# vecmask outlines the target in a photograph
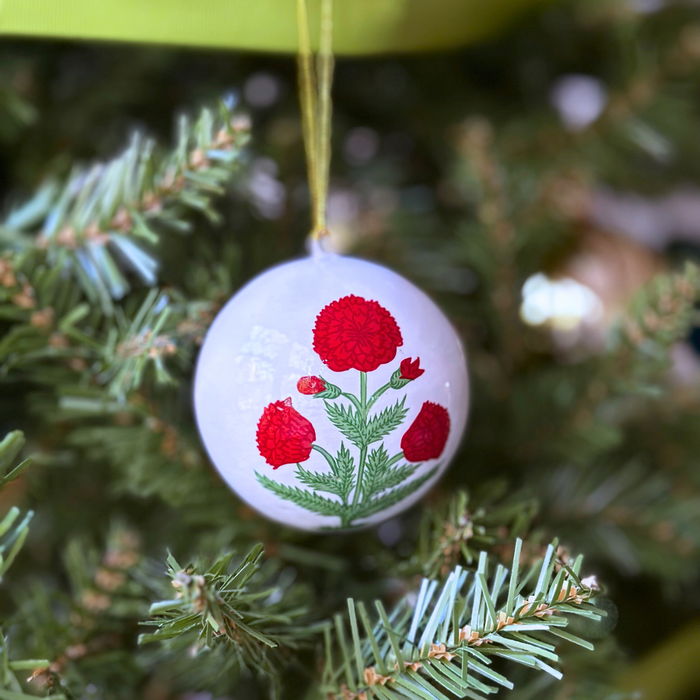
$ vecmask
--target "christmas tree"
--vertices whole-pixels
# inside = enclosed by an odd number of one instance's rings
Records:
[[[0,232],[0,377],[2,381],[0,465],[0,700],[32,697],[167,700],[243,699],[428,700],[469,697],[683,700],[699,694],[700,588],[699,350],[697,345],[699,158],[700,9],[682,3],[581,0],[541,8],[489,42],[433,55],[337,60],[334,91],[333,158],[328,205],[330,244],[340,252],[383,263],[425,289],[449,316],[467,349],[471,382],[470,421],[460,450],[442,480],[417,506],[370,529],[320,535],[282,527],[238,500],[213,469],[199,438],[191,406],[194,365],[208,328],[229,297],[264,269],[304,253],[310,218],[294,61],[290,57],[156,47],[4,40],[0,86],[3,210]]]

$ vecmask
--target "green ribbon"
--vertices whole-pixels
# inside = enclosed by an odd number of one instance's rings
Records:
[[[103,0],[0,0],[0,34],[135,42],[295,53],[298,48],[295,0]],[[494,33],[525,9],[549,0],[396,0],[337,0],[335,10],[334,52],[338,55],[420,51],[446,48],[485,38]],[[321,19],[320,0],[309,0],[312,36],[317,36]],[[311,41],[312,49],[319,46]]]
[[[299,41],[298,57],[300,102],[302,114],[303,132],[312,205],[313,219],[312,236],[317,239],[327,234],[326,217],[331,151],[330,143],[332,106],[331,91],[333,72],[332,37],[333,29],[332,0],[322,0],[321,13],[320,49],[315,66],[312,52],[308,27],[308,15],[305,0],[297,0],[297,17]]]

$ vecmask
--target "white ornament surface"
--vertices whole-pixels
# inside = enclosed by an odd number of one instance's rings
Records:
[[[280,485],[340,504],[342,497],[310,487],[299,480],[297,462],[273,468],[259,450],[256,436],[263,411],[274,403],[279,416],[287,418],[290,411],[278,403],[290,398],[293,409],[310,422],[317,438],[313,441],[335,460],[342,442],[352,458],[356,479],[362,451],[330,421],[326,404],[351,409],[351,400],[342,396],[326,399],[300,393],[296,384],[304,376],[322,377],[325,382],[360,399],[360,370],[332,371],[314,350],[314,328],[318,314],[328,305],[350,295],[378,303],[394,317],[403,341],[392,360],[367,373],[367,398],[389,382],[403,360],[419,358],[424,374],[396,389],[388,387],[367,413],[367,420],[394,406],[405,396],[406,415],[400,425],[365,449],[363,484],[369,472],[368,457],[382,445],[392,457],[402,452],[401,440],[427,401],[444,408],[449,415],[449,434],[439,457],[416,463],[398,460],[392,468],[415,469],[397,485],[374,495],[374,506],[366,505],[364,512],[377,511],[341,524],[345,528],[372,525],[397,514],[416,502],[437,480],[457,450],[466,424],[469,399],[466,359],[459,338],[445,316],[425,293],[396,273],[378,265],[348,257],[319,252],[310,257],[278,266],[255,278],[226,304],[207,334],[199,358],[195,379],[194,402],[197,422],[206,449],[223,478],[242,499],[269,518],[303,530],[342,529],[339,515],[321,515],[276,494],[263,484],[266,479]],[[299,462],[304,470],[334,476],[328,458],[314,448],[307,459]],[[424,481],[416,490],[394,503],[386,495],[419,479]],[[355,512],[361,513],[364,494],[353,489],[345,498],[348,508],[356,502]]]

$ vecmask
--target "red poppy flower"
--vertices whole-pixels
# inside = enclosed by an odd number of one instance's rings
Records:
[[[418,415],[401,439],[401,446],[406,460],[415,463],[437,458],[442,454],[448,438],[450,427],[450,419],[447,409],[437,404],[427,401],[424,402]]]
[[[416,361],[411,361],[411,358],[405,358],[400,364],[400,379],[414,380],[421,376],[424,372],[424,369],[420,368],[420,358],[416,358]]]
[[[326,390],[326,383],[321,378],[314,376],[307,376],[299,379],[297,386],[299,392],[305,395],[314,395],[322,392]]]
[[[273,402],[266,407],[258,423],[256,436],[259,452],[274,469],[286,464],[302,462],[308,460],[312,449],[312,444],[316,438],[314,427],[310,422],[293,408],[291,397],[285,400]]]
[[[353,295],[349,295],[329,304],[318,314],[314,329],[313,347],[324,363],[333,371],[339,372],[354,369],[365,372],[375,371],[380,365],[393,361],[397,348],[403,344],[401,332],[393,316],[376,301],[369,301]]]

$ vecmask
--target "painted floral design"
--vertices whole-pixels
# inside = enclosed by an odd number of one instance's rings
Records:
[[[423,404],[419,413],[403,436],[400,444],[405,458],[409,462],[420,462],[437,458],[442,454],[449,435],[450,425],[449,414],[445,408],[432,402],[427,401]]]
[[[399,370],[401,379],[410,380],[414,380],[423,375],[424,369],[420,368],[420,358],[418,358],[414,361],[410,358],[405,358],[400,364]]]
[[[403,345],[402,335],[394,318],[387,310],[375,301],[368,301],[360,297],[349,295],[331,303],[322,310],[317,317],[313,333],[313,348],[321,359],[332,371],[339,372],[355,369],[362,372],[372,372],[382,365],[390,362],[395,358],[397,348]]]
[[[269,465],[276,469],[283,465],[303,462],[309,459],[316,434],[313,425],[304,417],[293,408],[291,396],[283,401],[273,402],[266,407],[258,423],[256,436],[258,449]]]
[[[314,376],[306,376],[299,379],[297,384],[297,388],[300,393],[306,395],[316,395],[326,390],[326,383],[321,378]]]
[[[318,376],[301,377],[296,385],[299,392],[324,401],[327,417],[354,450],[343,441],[334,456],[316,442],[316,434],[312,423],[293,408],[291,398],[269,404],[264,410],[257,427],[257,442],[260,453],[273,468],[296,463],[296,476],[301,486],[290,487],[256,471],[257,480],[269,491],[312,512],[339,519],[336,527],[347,528],[404,500],[436,474],[440,465],[436,465],[419,476],[412,478],[424,462],[437,459],[442,455],[450,432],[450,420],[447,408],[426,400],[401,440],[401,452],[392,456],[384,447],[384,438],[401,426],[409,413],[405,394],[381,411],[375,409],[376,402],[388,391],[399,391],[425,374],[418,357],[402,360],[387,383],[369,393],[369,373],[394,360],[404,339],[392,314],[377,302],[350,295],[333,302],[322,309],[313,328],[313,347],[323,362],[334,372],[356,370],[359,374],[359,394],[354,394]],[[318,452],[329,468],[324,471],[312,471],[301,465],[310,458],[312,451]]]

